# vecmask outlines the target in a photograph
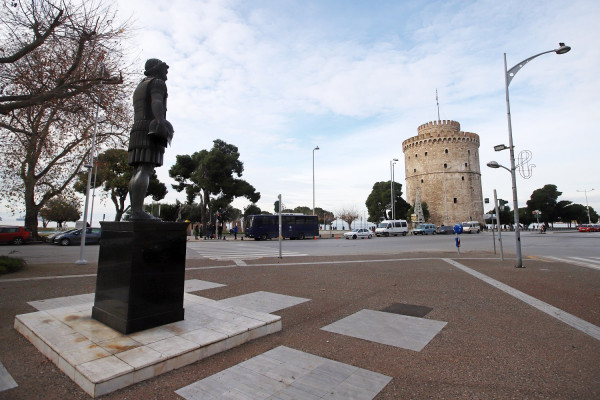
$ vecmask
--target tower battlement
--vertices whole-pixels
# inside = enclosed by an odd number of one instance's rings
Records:
[[[442,129],[446,130],[447,129],[458,131],[460,131],[460,123],[456,121],[450,120],[441,120],[437,121],[431,121],[421,125],[417,129],[418,133],[424,133],[432,129],[437,130]]]
[[[442,120],[440,121],[433,121],[420,125],[417,130],[419,134],[402,142],[403,151],[406,151],[408,148],[423,145],[430,145],[438,143],[464,141],[473,142],[479,148],[479,135],[469,132],[460,131],[460,123],[452,120]]]

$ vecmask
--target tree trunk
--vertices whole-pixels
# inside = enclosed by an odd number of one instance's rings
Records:
[[[25,206],[26,211],[25,218],[25,229],[29,230],[32,234],[34,240],[39,240],[38,227],[38,219],[39,207],[35,203],[33,191],[33,188],[26,187],[25,196]]]
[[[126,198],[127,198],[127,194],[124,195],[126,196],[117,196],[113,188],[113,190],[111,193],[111,200],[113,203],[115,207],[116,213],[114,221],[121,221],[122,217],[125,212],[125,206],[124,206]]]
[[[206,218],[206,209],[210,193],[207,189],[203,190],[203,195],[200,196],[201,219],[201,220],[204,231],[205,233],[208,230]]]

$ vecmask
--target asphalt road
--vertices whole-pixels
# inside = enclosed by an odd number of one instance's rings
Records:
[[[284,240],[281,245],[283,251],[300,253],[312,256],[377,255],[399,254],[409,252],[445,252],[457,254],[454,235],[409,236],[404,237],[400,236],[396,237],[351,240],[330,238],[318,240]],[[580,257],[600,257],[600,233],[582,233],[574,231],[559,231],[542,234],[535,232],[521,232],[522,254],[524,258],[529,256]],[[10,254],[21,257],[30,263],[73,263],[81,259],[79,246],[62,246],[43,244],[30,244],[21,246],[0,245],[0,255]],[[490,232],[460,235],[462,252],[481,251],[494,254],[494,241]],[[235,242],[228,236],[225,242],[233,245],[243,243],[248,247],[279,249],[278,240],[260,241],[239,239]],[[514,256],[515,250],[514,232],[505,232],[501,234],[505,257]],[[99,245],[89,245],[84,248],[83,259],[92,262],[97,262]],[[191,237],[188,247],[192,246],[197,250],[199,246],[213,247],[218,241],[214,240],[202,240],[197,242]],[[202,257],[201,252],[188,251],[188,259]],[[498,238],[496,235],[496,254],[500,258],[500,248]],[[224,244],[219,242],[220,247]]]

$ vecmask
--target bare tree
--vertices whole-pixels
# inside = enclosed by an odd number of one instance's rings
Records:
[[[336,218],[341,220],[347,223],[350,230],[351,226],[352,222],[353,222],[359,218],[359,215],[355,208],[342,208],[336,212]]]
[[[57,7],[51,0],[32,0],[26,4],[20,1],[2,2],[2,23],[13,22],[0,31],[2,47],[9,61],[0,64],[0,146],[3,163],[0,167],[0,199],[7,201],[14,211],[25,205],[25,225],[37,237],[37,219],[39,211],[51,199],[60,194],[68,194],[76,174],[88,160],[95,129],[97,150],[124,147],[130,115],[130,86],[111,84],[122,81],[120,70],[130,68],[124,63],[125,55],[120,43],[128,26],[113,26],[117,11],[90,1],[76,7],[62,0]],[[26,41],[16,39],[28,25],[34,34]]]
[[[86,92],[101,83],[122,84],[122,74],[115,77],[107,77],[98,73],[97,64],[108,52],[119,51],[117,39],[127,33],[126,25],[115,27],[111,27],[116,15],[114,10],[96,1],[84,2],[76,6],[66,0],[31,0],[25,1],[3,0],[0,15],[0,63],[0,114],[6,114],[17,109],[74,97]],[[89,57],[91,48],[98,54],[95,59]],[[110,58],[114,59],[118,58],[113,54]]]

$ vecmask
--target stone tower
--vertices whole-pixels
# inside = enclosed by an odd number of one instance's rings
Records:
[[[418,135],[405,140],[402,144],[405,160],[406,194],[408,203],[414,205],[418,189],[421,202],[427,203],[430,214],[429,222],[439,225],[452,225],[457,222],[478,221],[483,225],[483,205],[480,166],[478,153],[479,139],[478,134],[460,131],[460,122],[449,120],[441,120],[426,123],[418,127]]]

